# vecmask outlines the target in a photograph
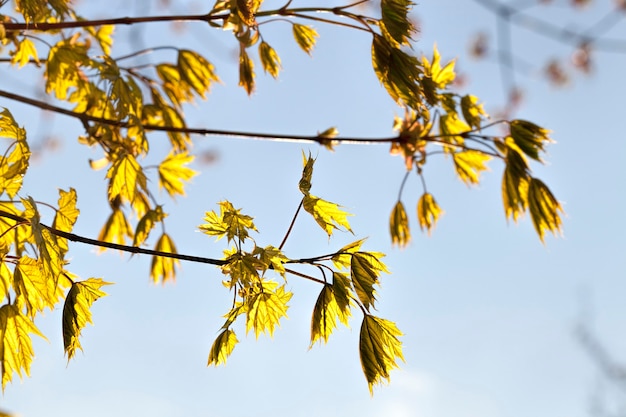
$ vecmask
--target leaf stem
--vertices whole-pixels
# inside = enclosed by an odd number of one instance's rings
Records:
[[[292,230],[295,223],[297,217],[303,205],[304,197],[300,202],[296,211],[293,217],[286,233],[278,249],[281,250],[284,246]]]

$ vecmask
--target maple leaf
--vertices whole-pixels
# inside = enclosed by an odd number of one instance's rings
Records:
[[[404,360],[401,343],[398,337],[402,335],[395,324],[390,321],[370,315],[366,315],[363,320],[360,332],[359,349],[362,368],[367,380],[369,389],[371,394],[373,393],[373,386],[382,382],[383,379],[389,380],[389,372],[398,367],[396,358]]]
[[[109,201],[112,201],[118,196],[127,201],[132,203],[136,198],[140,190],[147,190],[146,178],[143,170],[133,155],[127,153],[116,159],[108,171],[106,177],[110,179],[108,193],[109,197]]]
[[[176,267],[180,263],[177,259],[154,255],[151,264],[150,276],[155,283],[161,281],[164,283],[169,280],[174,280],[176,273]],[[177,252],[175,244],[169,235],[165,233],[163,233],[157,242],[154,249],[156,251],[176,254]]]
[[[303,206],[306,211],[312,215],[318,224],[328,235],[330,237],[335,229],[340,230],[341,226],[346,230],[352,232],[347,217],[352,215],[351,214],[341,209],[339,205],[322,199],[309,194],[307,194],[303,199]]]
[[[351,264],[351,278],[353,286],[358,297],[365,309],[369,311],[370,306],[373,306],[375,299],[375,292],[373,286],[378,283],[378,278],[382,272],[389,273],[387,267],[378,259],[385,254],[373,252],[357,252],[352,255]]]
[[[286,290],[284,285],[277,288],[278,284],[272,281],[264,281],[256,293],[250,295],[246,301],[247,307],[246,328],[246,332],[254,329],[256,339],[262,333],[267,333],[272,337],[276,326],[278,326],[281,318],[287,316],[286,313],[288,308],[287,303],[292,298],[292,293]]]
[[[159,178],[159,187],[165,189],[170,196],[180,195],[185,196],[184,183],[190,181],[197,173],[197,172],[186,166],[194,160],[194,156],[187,153],[189,152],[182,152],[176,153],[172,150],[168,155],[161,163],[158,168]]]
[[[215,340],[210,351],[208,361],[208,365],[213,365],[217,366],[221,364],[225,364],[227,359],[233,351],[235,346],[238,342],[235,332],[227,328],[222,331]]]
[[[89,278],[88,280],[73,283],[71,288],[67,295],[63,309],[63,318],[62,322],[63,332],[64,349],[69,361],[74,356],[77,349],[82,349],[79,339],[82,330],[88,323],[93,324],[90,308],[93,303],[101,297],[108,294],[100,290],[100,287],[111,284],[99,278]]]
[[[34,356],[30,334],[35,334],[47,340],[28,317],[22,315],[17,306],[13,305],[5,305],[0,308],[0,369],[2,390],[4,391],[7,383],[11,381],[14,373],[18,374],[21,379],[24,374],[29,377],[31,364]]]

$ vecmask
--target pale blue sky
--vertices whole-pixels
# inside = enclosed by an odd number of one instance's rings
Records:
[[[319,287],[292,277],[288,283],[294,294],[288,315],[273,339],[242,336],[226,367],[206,368],[207,354],[231,299],[216,268],[185,263],[176,283],[157,287],[148,282],[149,259],[109,253],[97,255],[93,248],[72,245],[70,270],[84,278],[95,276],[115,283],[93,307],[95,326],[83,330],[83,351],[67,366],[62,350],[61,307],[36,322],[50,341],[36,341],[32,377],[8,386],[0,402],[0,408],[24,416],[248,416],[535,417],[586,416],[599,374],[576,340],[573,330],[584,309],[592,305],[593,327],[610,351],[626,362],[625,314],[626,222],[623,217],[626,143],[623,137],[624,55],[600,54],[593,74],[560,91],[535,78],[518,78],[529,93],[518,115],[551,129],[557,144],[550,146],[546,165],[535,170],[565,205],[564,237],[541,244],[527,217],[518,225],[506,223],[500,197],[501,166],[493,162],[480,187],[469,189],[455,178],[450,161],[430,159],[425,172],[431,191],[446,212],[431,237],[419,233],[413,211],[422,186],[412,175],[403,193],[415,238],[406,250],[391,248],[387,222],[405,168],[400,158],[389,156],[387,146],[339,146],[334,154],[314,145],[194,137],[196,151],[212,150],[220,156],[212,166],[195,166],[203,171],[188,189],[188,197],[166,202],[165,209],[171,213],[167,226],[181,252],[218,258],[225,245],[195,231],[206,211],[216,209],[216,202],[226,198],[255,218],[259,244],[279,244],[299,200],[298,183],[302,150],[317,155],[312,192],[348,208],[355,216],[350,221],[357,237],[369,236],[366,249],[385,252],[391,275],[383,277],[377,314],[396,322],[402,331],[406,362],[371,399],[358,360],[358,317],[349,329],[340,328],[327,344],[308,350],[310,315]],[[393,116],[402,112],[388,97],[372,73],[368,35],[316,24],[321,36],[311,59],[295,46],[288,23],[263,26],[264,38],[282,55],[284,71],[277,82],[259,72],[257,93],[250,98],[238,87],[230,36],[194,23],[175,36],[165,24],[148,25],[134,34],[145,46],[174,45],[197,48],[215,64],[224,83],[189,111],[189,126],[280,133],[311,134],[335,125],[344,136],[390,136]],[[60,116],[35,120],[31,108],[1,99],[36,141],[50,129],[62,147],[33,164],[22,193],[43,201],[56,202],[57,188],[76,187],[81,214],[74,232],[95,238],[107,215],[104,172],[89,172],[87,160],[101,154],[75,144],[81,125]],[[498,66],[471,61],[465,54],[469,40],[476,29],[493,30],[495,19],[472,1],[424,1],[415,8],[423,28],[415,50],[430,55],[435,41],[444,58],[458,57],[458,67],[471,77],[469,88],[491,111],[503,102]],[[326,253],[355,239],[341,232],[330,242],[310,218],[301,217],[284,249],[291,258]],[[564,57],[570,50],[519,31],[515,35],[523,57],[539,65],[551,52]],[[3,68],[1,88],[28,93],[31,87]],[[120,28],[116,56],[129,49],[127,28]],[[151,146],[157,160],[166,151],[157,144],[166,138],[155,134]],[[97,11],[98,17],[134,14],[116,2],[119,12]],[[150,58],[157,62],[175,57],[165,52]],[[189,12],[186,3],[177,2],[176,12]]]

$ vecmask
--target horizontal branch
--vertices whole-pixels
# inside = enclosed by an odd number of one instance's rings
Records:
[[[118,250],[133,254],[142,254],[175,259],[185,261],[215,265],[220,266],[226,264],[226,260],[215,259],[168,252],[159,251],[147,249],[135,246],[122,245],[84,237],[71,233],[59,230],[41,223],[42,227],[50,231],[53,235],[67,239],[71,241],[99,247]],[[0,217],[11,219],[19,223],[30,223],[29,220],[18,215],[0,210]]]

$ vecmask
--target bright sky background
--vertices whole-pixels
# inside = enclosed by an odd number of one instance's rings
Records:
[[[391,248],[387,222],[405,169],[401,159],[389,156],[387,146],[339,146],[334,154],[312,145],[195,136],[195,150],[217,153],[215,164],[195,166],[203,172],[188,189],[188,197],[164,204],[171,215],[166,225],[181,253],[219,258],[225,245],[195,231],[206,211],[216,209],[216,202],[226,198],[255,218],[259,244],[279,244],[300,199],[301,151],[317,155],[312,193],[348,207],[356,237],[370,236],[365,249],[385,252],[391,275],[384,276],[379,294],[378,315],[396,322],[402,331],[406,363],[370,398],[358,359],[358,316],[350,329],[340,328],[327,344],[308,350],[310,315],[320,286],[294,277],[288,283],[294,294],[288,316],[273,338],[238,335],[241,341],[225,367],[206,368],[207,355],[231,301],[217,269],[185,262],[176,283],[157,287],[148,282],[149,259],[109,253],[98,255],[93,248],[72,244],[70,270],[83,278],[100,277],[115,284],[104,289],[110,294],[93,305],[95,326],[83,330],[83,352],[67,366],[62,347],[61,306],[37,322],[50,341],[36,340],[32,377],[9,385],[0,401],[0,409],[26,416],[195,416],[240,417],[248,416],[533,417],[587,416],[600,374],[575,337],[575,325],[584,317],[611,353],[626,362],[625,257],[626,145],[623,132],[625,55],[597,54],[593,75],[557,90],[538,77],[517,77],[528,94],[518,115],[551,129],[557,144],[549,146],[548,164],[535,170],[565,205],[564,237],[541,244],[527,217],[518,225],[506,223],[500,195],[501,165],[493,162],[480,187],[469,189],[456,179],[449,160],[430,158],[425,173],[429,188],[446,212],[431,238],[418,232],[414,209],[422,188],[416,175],[409,178],[404,195],[415,239],[405,251]],[[118,29],[115,57],[137,46],[173,45],[199,49],[214,64],[225,85],[216,86],[207,101],[190,110],[189,126],[278,133],[311,134],[335,125],[344,136],[390,136],[393,116],[402,112],[387,96],[371,69],[369,35],[316,24],[321,36],[311,59],[296,47],[289,24],[279,22],[262,27],[264,37],[282,57],[284,70],[277,82],[259,72],[257,92],[251,99],[238,87],[231,35],[190,23],[177,33],[165,23]],[[82,127],[72,119],[41,114],[17,103],[1,100],[36,142],[51,134],[61,143],[58,151],[48,152],[32,166],[21,194],[56,203],[58,188],[76,187],[81,214],[74,232],[95,238],[108,213],[103,171],[89,171],[87,158],[99,159],[99,152],[76,145]],[[479,28],[493,33],[495,18],[472,1],[422,1],[415,9],[423,28],[415,49],[430,56],[435,41],[445,59],[458,58],[458,68],[471,79],[467,91],[480,97],[490,111],[504,102],[497,64],[471,61],[466,52],[471,35]],[[353,235],[339,233],[330,242],[309,216],[301,216],[284,250],[293,258],[331,252],[355,239]],[[539,67],[547,55],[567,56],[569,49],[517,29],[514,34],[519,54]],[[149,4],[154,15],[160,2],[113,0],[96,12],[83,1],[83,15],[102,17],[135,15]],[[34,80],[5,68],[0,79],[1,88],[32,95]],[[539,14],[559,22],[593,21],[592,14],[569,15],[558,7]],[[210,4],[172,2],[173,13],[207,12]],[[165,154],[164,137],[154,134],[151,146],[157,160]],[[146,58],[155,62],[176,59],[170,51]],[[624,23],[611,35],[626,37]],[[293,6],[317,4],[295,0]],[[595,2],[605,10],[609,0]]]

